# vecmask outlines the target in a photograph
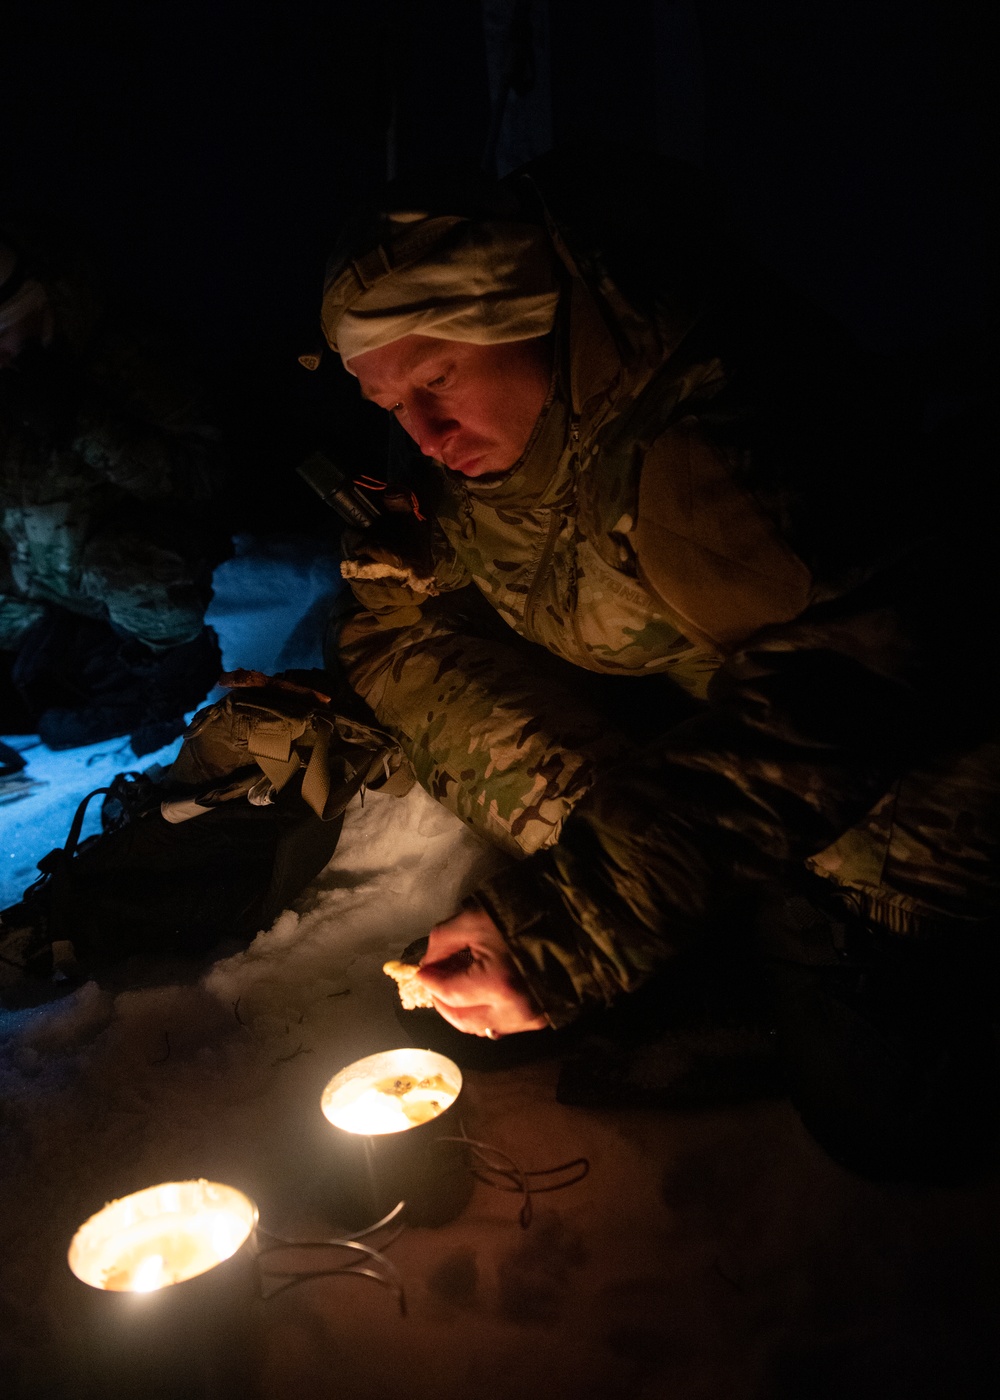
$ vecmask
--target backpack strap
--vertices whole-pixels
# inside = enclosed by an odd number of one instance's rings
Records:
[[[280,792],[288,782],[302,766],[302,761],[297,752],[293,751],[287,760],[278,760],[267,754],[256,753],[251,747],[249,752],[261,770],[269,780],[276,793]]]
[[[322,820],[326,818],[326,809],[331,787],[329,763],[329,750],[332,727],[329,722],[314,716],[313,725],[314,740],[308,764],[302,781],[301,794],[303,798]]]
[[[64,846],[49,854],[59,860],[72,858],[76,851],[79,842],[83,824],[88,807],[93,797],[110,793],[110,787],[100,787],[93,790],[84,797],[78,806],[71,823],[70,829]],[[43,862],[51,857],[44,857],[38,865],[38,869],[43,869]]]
[[[310,715],[300,718],[275,711],[265,716],[261,710],[257,710],[250,725],[247,740],[247,750],[278,793],[302,766],[302,761],[294,746],[312,727]]]

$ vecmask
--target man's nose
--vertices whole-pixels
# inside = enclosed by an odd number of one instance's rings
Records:
[[[418,402],[410,403],[408,407],[409,429],[422,453],[431,457],[440,457],[443,449],[458,429],[458,423],[456,419],[440,410],[436,405]]]

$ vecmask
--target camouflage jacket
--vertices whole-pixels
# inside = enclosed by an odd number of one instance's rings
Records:
[[[221,447],[217,432],[206,420],[197,395],[183,384],[145,336],[127,335],[97,317],[81,327],[73,322],[73,337],[58,336],[51,349],[30,349],[0,374],[0,648],[13,649],[50,603],[89,617],[102,618],[154,648],[171,646],[197,636],[210,595],[210,566],[223,552],[206,520],[221,483]]]
[[[748,888],[831,844],[870,808],[915,754],[939,733],[950,702],[937,650],[942,622],[941,547],[931,570],[895,491],[900,445],[883,436],[855,377],[856,360],[835,333],[753,271],[721,267],[683,295],[625,296],[598,253],[571,245],[572,225],[549,200],[544,214],[567,276],[552,397],[521,464],[497,485],[450,479],[435,513],[431,568],[416,567],[367,539],[343,566],[364,609],[343,627],[341,652],[354,685],[409,748],[419,779],[453,810],[526,859],[482,885],[475,897],[497,922],[539,1006],[556,1025],[637,985]],[[553,701],[535,645],[586,672],[674,679],[703,702],[691,717],[637,748],[588,715],[569,682]],[[488,635],[475,605],[481,596],[507,625]],[[649,710],[662,703],[663,689],[650,687]]]

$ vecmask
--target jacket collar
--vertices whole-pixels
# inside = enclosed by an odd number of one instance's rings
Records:
[[[615,404],[623,378],[621,356],[591,294],[582,280],[574,276],[565,286],[556,325],[553,379],[548,398],[521,459],[507,474],[491,479],[447,480],[457,497],[493,505],[542,505],[560,495],[579,438],[589,438]]]

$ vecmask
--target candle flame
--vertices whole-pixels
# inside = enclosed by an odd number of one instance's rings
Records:
[[[143,1259],[137,1266],[132,1277],[131,1290],[135,1292],[152,1292],[162,1287],[165,1283],[170,1281],[166,1276],[163,1257],[159,1254],[152,1254]]]

